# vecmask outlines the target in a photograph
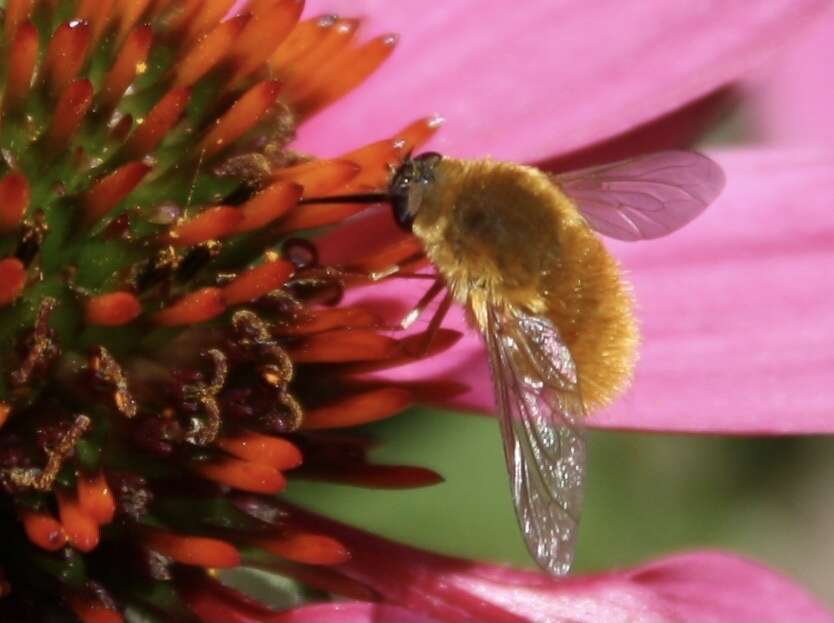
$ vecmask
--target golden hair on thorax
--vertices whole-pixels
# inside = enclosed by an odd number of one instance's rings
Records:
[[[469,306],[481,331],[485,331],[487,305],[519,307],[535,315],[543,315],[552,321],[574,358],[585,407],[590,411],[610,403],[627,385],[633,366],[637,336],[630,293],[623,281],[619,267],[570,200],[546,174],[532,167],[485,159],[466,161],[444,157],[435,167],[435,182],[422,192],[422,203],[414,219],[413,232],[423,243],[427,256],[440,272],[458,304]]]

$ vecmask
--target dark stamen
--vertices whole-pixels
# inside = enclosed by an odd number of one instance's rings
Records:
[[[206,417],[202,420],[192,419],[191,427],[186,434],[186,441],[199,446],[205,446],[213,442],[219,433],[222,420],[221,413],[217,398],[225,383],[228,376],[228,362],[225,354],[217,349],[209,349],[205,354],[213,362],[213,375],[209,383],[197,383],[183,387],[183,396],[186,401],[195,403],[201,406]]]
[[[102,385],[107,389],[112,391],[112,396],[116,409],[127,418],[134,418],[137,413],[137,404],[128,387],[126,377],[120,365],[103,346],[97,346],[90,355],[89,364],[89,369],[95,384]]]
[[[48,231],[48,227],[42,213],[40,211],[35,214],[35,219],[34,223],[27,223],[22,226],[20,235],[17,247],[15,251],[15,255],[24,265],[28,266],[34,259],[37,255]]]
[[[232,319],[232,324],[237,336],[236,345],[239,349],[252,351],[248,354],[257,361],[267,358],[272,359],[272,364],[261,368],[264,373],[264,378],[270,385],[279,386],[285,386],[292,380],[294,372],[292,360],[285,350],[278,345],[265,322],[252,312],[247,310],[242,310],[235,313]]]
[[[315,302],[330,306],[337,305],[343,297],[345,289],[343,281],[344,272],[330,268],[318,268],[314,267],[306,270],[299,270],[295,275],[286,285],[287,290],[295,297],[310,303]]]
[[[35,373],[46,370],[60,355],[60,348],[54,333],[48,323],[49,316],[57,304],[55,298],[47,297],[42,300],[35,326],[24,338],[21,343],[22,359],[17,369],[10,373],[10,379],[13,385],[22,386],[29,382]]]
[[[269,328],[268,324],[251,311],[242,310],[235,313],[232,320],[235,336],[233,346],[243,359],[258,364],[257,372],[264,386],[268,388],[269,408],[257,410],[259,418],[270,432],[291,432],[299,428],[303,419],[303,411],[300,405],[287,389],[293,377],[294,371],[292,360],[285,350],[277,343]],[[235,400],[234,392],[226,398]],[[262,363],[265,358],[270,363]]]
[[[219,254],[221,247],[219,242],[212,240],[200,244],[194,247],[184,256],[176,270],[176,278],[181,282],[187,281],[193,277],[201,270],[215,257]]]
[[[65,461],[72,453],[81,436],[91,425],[91,419],[83,414],[77,416],[70,428],[63,434],[53,448],[45,450],[47,457],[47,463],[43,469],[35,468],[13,468],[0,472],[0,480],[19,488],[29,488],[39,491],[50,491]]]
[[[173,248],[167,247],[160,250],[148,260],[136,268],[134,280],[135,289],[139,294],[151,288],[169,277],[177,265],[177,258]]]

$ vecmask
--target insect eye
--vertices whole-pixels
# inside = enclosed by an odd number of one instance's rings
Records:
[[[430,169],[440,162],[443,158],[441,154],[436,152],[424,152],[413,159],[419,162],[423,165],[423,169]]]
[[[409,198],[408,193],[396,193],[391,196],[390,201],[392,208],[394,218],[396,222],[401,228],[410,233],[412,232],[412,227],[414,220],[414,216],[409,209]]]
[[[389,193],[393,196],[401,196],[406,197],[409,189],[414,180],[414,172],[412,163],[410,161],[405,163],[398,169],[393,177],[389,187]]]

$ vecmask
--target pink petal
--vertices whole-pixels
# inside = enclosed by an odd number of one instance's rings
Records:
[[[465,622],[556,621],[622,623],[656,623],[694,621],[705,623],[752,621],[759,623],[810,622],[832,621],[832,617],[805,591],[784,577],[756,563],[731,554],[716,552],[697,552],[669,557],[634,569],[565,578],[554,578],[539,572],[518,570],[446,557],[395,543],[304,513],[304,521],[321,524],[347,544],[353,553],[351,560],[335,569],[377,591],[384,600],[444,621]]]
[[[288,611],[278,618],[272,619],[273,623],[436,623],[442,623],[436,619],[417,614],[396,606],[382,604],[360,603],[347,602],[306,606]]]
[[[766,139],[783,142],[829,144],[834,140],[834,83],[831,79],[831,69],[834,64],[834,12],[830,11],[817,21],[802,38],[762,69],[754,80],[747,83],[749,99],[747,103],[752,112],[757,131]]]
[[[299,149],[332,156],[376,137],[385,136],[413,119],[438,111],[450,121],[433,147],[457,155],[492,154],[503,159],[530,161],[588,146],[652,120],[718,88],[752,68],[827,3],[823,0],[773,0],[765,3],[683,2],[632,0],[617,3],[615,10],[607,0],[525,2],[522,6],[510,0],[435,3],[430,10],[419,0],[308,0],[306,15],[328,12],[367,15],[366,36],[392,31],[402,34],[399,51],[366,84],[301,128]]]
[[[714,154],[727,173],[728,185],[722,197],[702,217],[671,237],[646,245],[610,244],[612,251],[620,258],[634,281],[644,342],[633,388],[617,406],[593,419],[593,426],[680,431],[735,433],[828,433],[834,430],[834,398],[830,384],[834,369],[834,272],[834,222],[830,189],[834,183],[834,157],[824,153],[751,152]]]
[[[643,338],[634,386],[612,409],[592,416],[591,427],[734,434],[805,434],[834,432],[834,397],[829,386],[834,374],[834,217],[832,193],[834,186],[834,156],[825,153],[753,152],[713,153],[727,173],[728,185],[716,204],[684,229],[662,240],[632,244],[607,241],[612,253],[621,259],[634,286]],[[465,330],[464,338],[443,356],[389,371],[386,378],[406,380],[440,376],[470,385],[470,391],[444,406],[492,412],[494,403],[486,356],[479,335],[466,328],[463,311],[455,308],[443,326]],[[427,286],[421,282],[394,279],[353,293],[354,299],[372,298],[375,306],[382,299],[395,298],[402,303],[392,316],[401,317]],[[376,242],[385,237],[387,213],[382,210],[377,218],[358,225]],[[427,311],[421,321],[423,328],[431,314]]]
[[[607,163],[615,162],[643,154],[672,149],[678,149],[694,145],[709,129],[737,107],[740,98],[738,89],[731,85],[693,101],[685,106],[617,136],[572,152],[558,155],[533,163],[539,168],[554,172],[567,172]]]

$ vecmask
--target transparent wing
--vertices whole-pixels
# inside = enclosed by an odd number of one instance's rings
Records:
[[[555,327],[546,319],[528,314],[518,309],[498,310],[491,307],[487,314],[489,324],[485,336],[489,352],[506,458],[517,516],[529,550],[540,565],[555,575],[567,573],[572,563],[582,502],[585,459],[585,445],[580,423],[585,413],[577,385],[575,366],[567,348],[562,342]]]
[[[719,165],[702,154],[686,151],[663,151],[607,165],[577,171],[555,176],[554,180],[563,191],[575,201],[580,211],[596,231],[609,237],[630,241],[660,237],[678,229],[692,220],[717,198],[725,184],[725,176]]]

